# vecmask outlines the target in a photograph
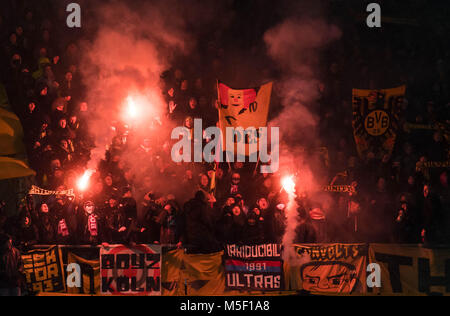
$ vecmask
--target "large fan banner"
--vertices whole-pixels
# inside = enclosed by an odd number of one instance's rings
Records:
[[[28,289],[30,293],[36,294],[41,293],[61,293],[66,291],[65,279],[62,260],[61,252],[57,245],[45,250],[33,250],[22,255],[22,259],[24,266],[24,272]]]
[[[297,263],[293,262],[289,269],[289,286],[291,289],[308,291],[312,293],[327,294],[361,294],[366,292],[366,273],[368,246],[364,244],[325,244],[321,245],[294,245],[297,258]]]
[[[124,295],[155,296],[161,295],[161,246],[153,245],[138,245],[131,247],[120,245],[114,245],[107,248],[102,247],[100,251],[100,260],[101,294],[106,295]]]
[[[227,128],[242,128],[245,130],[252,127],[258,131],[259,128],[267,126],[268,115],[272,91],[273,83],[269,83],[254,89],[233,89],[222,83],[218,82],[219,112],[219,120],[222,133],[225,138]],[[259,133],[257,132],[252,135],[247,135],[243,137],[236,137],[235,139],[224,139],[223,145],[223,150],[237,152],[237,147],[238,143],[245,143],[245,156],[250,156],[256,152],[249,145],[254,144],[257,152],[259,141]]]
[[[71,252],[68,252],[67,257],[67,265],[76,264],[80,267],[81,276],[80,281],[81,281],[80,288],[68,288],[68,293],[72,294],[91,295],[100,295],[100,263],[98,257],[94,260],[89,260],[81,257]]]
[[[353,89],[353,125],[355,141],[360,158],[365,159],[369,153],[373,153],[376,157],[380,159],[385,155],[391,156],[393,151],[397,136],[397,132],[399,128],[400,116],[406,91],[406,85],[392,89],[368,90]]]
[[[273,244],[266,244],[264,245],[254,245],[250,246],[242,245],[227,245],[225,253],[225,277],[227,290],[258,291],[279,291],[284,289],[283,274],[283,266],[281,245]]]
[[[372,244],[370,247],[369,257],[370,263],[376,263],[380,266],[381,284],[381,288],[374,289],[374,293],[380,295],[435,296],[450,296],[450,249],[444,248],[429,249],[422,246],[412,245],[400,245]]]

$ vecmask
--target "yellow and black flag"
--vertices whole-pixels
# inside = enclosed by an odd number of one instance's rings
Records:
[[[370,151],[374,153],[377,158],[381,158],[386,154],[390,157],[394,148],[399,127],[400,116],[405,95],[406,89],[406,85],[391,89],[367,90],[353,89],[353,122],[354,136],[359,156],[364,159]]]
[[[255,135],[247,135],[237,140],[232,140],[226,139],[226,128],[241,128],[246,131],[249,128],[253,128],[257,131],[263,127],[267,127],[267,122],[270,104],[273,83],[269,83],[257,88],[247,89],[233,89],[218,81],[219,113],[219,121],[224,139],[222,151],[228,151],[233,148],[236,149],[239,143],[245,143],[245,156],[253,156],[258,150],[259,146],[259,134],[256,132]],[[234,154],[238,151],[234,149]]]

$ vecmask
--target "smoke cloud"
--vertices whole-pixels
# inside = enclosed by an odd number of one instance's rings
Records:
[[[318,133],[319,116],[317,103],[320,97],[320,59],[322,51],[327,45],[340,38],[341,32],[337,27],[328,23],[319,16],[311,17],[298,16],[289,18],[266,32],[264,36],[268,54],[278,66],[281,75],[277,83],[276,93],[279,97],[282,108],[281,112],[269,124],[280,128],[282,143],[280,163],[282,175],[297,174],[297,193],[312,192],[317,191],[321,183],[321,177],[325,175],[323,168],[311,154],[317,148],[322,146]],[[294,194],[290,194],[289,203],[286,209],[287,223],[286,231],[283,241],[285,251],[285,260],[292,262],[296,257],[292,245],[295,240],[298,223],[297,205]],[[319,202],[322,206],[324,201],[314,201],[314,195],[308,194],[313,203]]]

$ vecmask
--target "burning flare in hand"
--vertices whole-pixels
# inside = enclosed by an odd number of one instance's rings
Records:
[[[77,186],[80,191],[85,191],[89,186],[89,181],[91,177],[94,172],[94,170],[86,170],[82,177],[77,181]]]
[[[282,179],[282,186],[285,191],[289,194],[293,194],[295,193],[295,189],[296,185],[293,179],[293,176],[288,176]]]
[[[139,114],[138,111],[136,103],[132,97],[130,95],[127,99],[127,114],[129,117],[129,118],[133,119],[137,118]]]

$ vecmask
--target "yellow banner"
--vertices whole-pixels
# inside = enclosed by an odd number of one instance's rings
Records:
[[[267,126],[267,121],[269,110],[273,83],[266,84],[256,89],[245,89],[237,90],[229,87],[222,83],[218,83],[219,111],[219,121],[222,132],[224,138],[223,143],[223,150],[237,152],[238,145],[241,144],[245,146],[245,152],[246,156],[250,156],[258,151],[259,138],[260,136],[258,132],[259,128]],[[241,128],[244,130],[251,128],[255,128],[254,132],[249,132],[246,136],[242,135],[228,139],[226,136],[226,128]]]
[[[0,107],[0,156],[23,155],[26,153],[25,146],[23,142],[24,134],[23,130],[22,125],[19,119],[15,114]]]
[[[354,136],[359,156],[364,159],[370,151],[374,153],[380,160],[384,154],[391,156],[396,141],[403,101],[406,91],[406,85],[400,87],[391,89],[367,90],[354,89],[352,106],[353,108],[353,120]]]
[[[297,260],[286,264],[285,275],[286,284],[288,290],[302,290],[319,294],[362,294],[366,292],[366,278],[367,246],[363,244],[320,244],[316,245],[294,245]]]
[[[87,260],[76,255],[69,251],[68,256],[67,264],[69,265],[73,263],[78,264],[81,270],[81,288],[68,288],[66,292],[70,294],[81,295],[100,295],[100,260]]]
[[[28,288],[30,292],[35,294],[43,292],[53,293],[54,292],[66,292],[66,287],[61,251],[56,245],[46,250],[33,250],[22,255],[22,258],[24,266],[24,272]]]
[[[450,295],[450,249],[429,249],[425,248],[420,245],[399,245],[371,244],[369,252],[369,259],[370,263],[376,263],[380,265],[381,271],[381,288],[373,290],[375,294],[388,295],[403,295],[407,296],[430,295]]]

